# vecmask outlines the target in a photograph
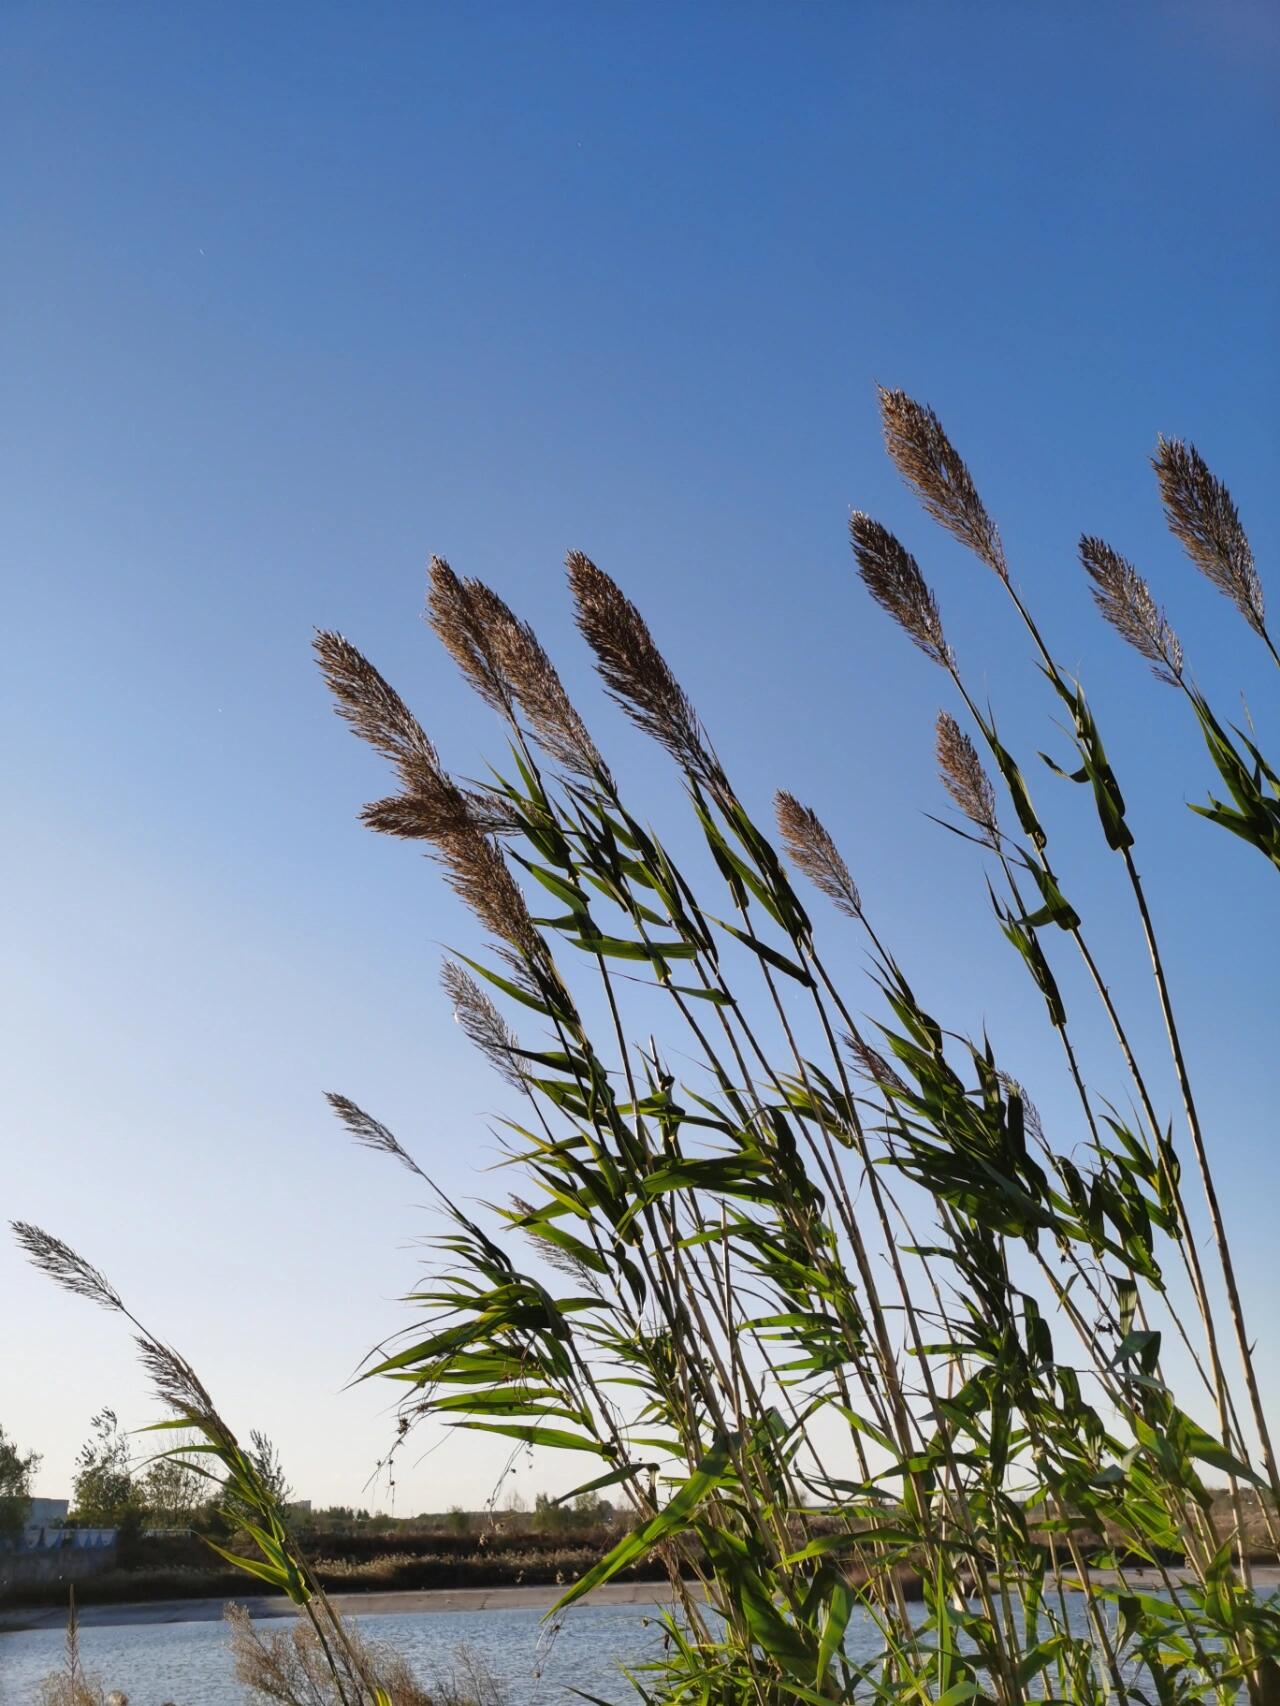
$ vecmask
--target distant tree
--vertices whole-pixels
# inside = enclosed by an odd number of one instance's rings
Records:
[[[208,1482],[190,1459],[165,1455],[153,1461],[139,1479],[138,1490],[149,1521],[153,1527],[187,1527],[192,1525],[206,1504]],[[178,1444],[194,1443],[194,1438],[184,1436]]]
[[[540,1532],[561,1533],[578,1532],[609,1525],[612,1521],[615,1513],[612,1505],[597,1493],[582,1493],[570,1502],[554,1500],[544,1492],[536,1496],[532,1526]]]
[[[101,1527],[124,1527],[137,1523],[141,1513],[141,1492],[133,1474],[127,1437],[114,1411],[106,1407],[91,1419],[91,1435],[79,1453],[73,1483],[74,1514],[83,1522]]]
[[[23,1454],[0,1425],[0,1535],[12,1535],[23,1527],[31,1495],[32,1478],[41,1461],[40,1455],[33,1451]]]
[[[472,1527],[472,1514],[458,1505],[451,1506],[445,1516],[445,1526],[448,1531],[455,1534],[465,1534],[470,1532]]]
[[[282,1509],[287,1509],[294,1497],[294,1491],[287,1479],[279,1453],[272,1441],[262,1431],[252,1430],[250,1438],[249,1456],[260,1479]],[[225,1496],[223,1509],[227,1522],[234,1526],[241,1526],[245,1521],[257,1521],[255,1513],[243,1509],[236,1495],[228,1491]]]

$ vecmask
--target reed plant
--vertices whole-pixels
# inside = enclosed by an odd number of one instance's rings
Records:
[[[488,952],[451,957],[442,976],[458,1020],[512,1093],[502,1160],[520,1182],[507,1203],[480,1214],[435,1194],[446,1222],[405,1343],[369,1370],[404,1384],[403,1428],[428,1421],[582,1455],[585,1491],[616,1487],[631,1511],[629,1532],[561,1597],[559,1612],[644,1554],[665,1560],[674,1601],[665,1656],[641,1679],[648,1698],[667,1701],[1067,1699],[1277,1698],[1280,1615],[1254,1588],[1246,1524],[1262,1510],[1273,1547],[1280,1481],[1211,1160],[1124,798],[1082,685],[1052,655],[969,470],[933,412],[898,391],[880,394],[888,452],[927,510],[1000,579],[1068,727],[1106,849],[1120,859],[1140,926],[1181,1103],[1182,1138],[1159,1105],[1077,897],[1066,894],[1024,772],[945,635],[940,606],[911,552],[873,517],[853,515],[853,555],[866,589],[946,676],[956,702],[937,721],[938,766],[962,833],[983,851],[995,920],[1033,981],[1068,1067],[1078,1107],[1054,1131],[1043,1127],[1016,1070],[963,1014],[935,1014],[916,991],[928,969],[900,963],[819,815],[784,791],[775,800],[776,833],[757,821],[637,607],[583,554],[567,558],[576,618],[610,698],[669,754],[706,854],[696,878],[637,814],[535,634],[493,589],[432,562],[430,624],[506,734],[508,760],[480,784],[455,781],[408,704],[345,637],[321,633],[316,652],[341,716],[392,765],[397,789],[363,810],[370,828],[423,844],[490,937]],[[1273,855],[1272,772],[1213,716],[1138,571],[1098,540],[1084,539],[1081,555],[1104,613],[1188,699],[1235,803],[1205,813]],[[1191,451],[1162,443],[1156,465],[1173,529],[1268,645],[1259,583],[1231,499]],[[880,1017],[834,976],[794,872],[863,940]],[[1077,954],[1117,1043],[1115,1057],[1085,1064],[1054,966]],[[432,1181],[387,1127],[342,1096],[330,1098],[353,1137]],[[1192,1391],[1175,1390],[1164,1372],[1169,1334],[1192,1369]],[[906,1602],[904,1567],[923,1581],[923,1611]],[[1200,1215],[1213,1236],[1213,1272],[1199,1251]],[[653,1036],[653,1001],[665,1003],[668,1029]],[[1200,1202],[1184,1180],[1183,1149],[1194,1163]]]
[[[1070,768],[1131,897],[1180,1104],[1174,1121],[1153,1087],[1166,1064],[1143,1059],[1081,894],[1067,892],[1023,768],[946,635],[940,605],[911,551],[882,524],[859,511],[850,523],[856,570],[868,592],[940,671],[949,698],[935,729],[939,770],[958,833],[979,850],[996,927],[1029,977],[1071,1082],[1075,1105],[1043,1124],[1017,1068],[965,1013],[936,1013],[923,992],[929,967],[902,963],[818,813],[785,791],[762,824],[635,605],[604,571],[577,551],[567,561],[576,618],[609,697],[667,753],[684,789],[683,858],[638,815],[534,632],[493,589],[432,561],[428,615],[439,640],[503,728],[507,758],[482,782],[455,780],[408,704],[346,638],[321,632],[316,654],[341,716],[393,769],[394,791],[363,809],[371,829],[424,845],[489,943],[447,959],[441,978],[457,1019],[511,1096],[501,1130],[510,1197],[482,1210],[451,1201],[389,1127],[342,1094],[329,1099],[350,1135],[429,1186],[443,1223],[403,1341],[367,1369],[401,1388],[400,1439],[429,1422],[582,1458],[581,1494],[609,1491],[629,1512],[624,1536],[563,1592],[555,1616],[640,1559],[661,1559],[672,1593],[663,1654],[633,1676],[651,1702],[779,1706],[784,1701],[1160,1703],[1280,1699],[1280,1608],[1253,1581],[1259,1514],[1274,1553],[1280,1482],[1247,1319],[1133,823],[1083,686],[1053,655],[970,472],[933,412],[897,390],[880,396],[888,453],[925,508],[1001,582],[1076,751]],[[1252,741],[1212,712],[1149,588],[1119,552],[1088,536],[1080,554],[1103,613],[1185,698],[1232,800],[1203,812],[1278,862],[1277,780]],[[1173,531],[1272,653],[1258,577],[1232,500],[1193,450],[1161,441],[1156,472]],[[225,1465],[244,1458],[186,1367],[143,1337],[162,1395]],[[265,1573],[306,1605],[324,1604],[286,1529],[268,1512],[256,1534]],[[1075,958],[1116,1046],[1100,1055],[1066,1009],[1061,969]],[[64,1246],[26,1228],[27,1249],[63,1283],[124,1309]],[[824,944],[831,929],[851,931],[866,955],[868,986],[837,976]],[[320,1609],[313,1625],[336,1670],[346,1663]]]

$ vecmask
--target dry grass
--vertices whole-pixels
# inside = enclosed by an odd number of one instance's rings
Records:
[[[251,1699],[278,1702],[286,1706],[371,1706],[379,1690],[397,1706],[506,1706],[505,1692],[475,1653],[462,1648],[456,1656],[452,1674],[426,1686],[401,1656],[363,1637],[357,1628],[338,1619],[336,1614],[319,1612],[315,1623],[301,1615],[285,1629],[258,1629],[243,1606],[230,1606],[227,1612],[236,1679],[250,1691]]]
[[[107,1706],[107,1698],[99,1681],[85,1673],[79,1652],[77,1613],[73,1588],[71,1594],[67,1625],[64,1666],[41,1681],[37,1698],[40,1706]]]

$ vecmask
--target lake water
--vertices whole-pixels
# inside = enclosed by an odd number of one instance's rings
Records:
[[[617,1602],[570,1608],[552,1638],[541,1607],[415,1612],[356,1617],[368,1638],[401,1652],[427,1685],[451,1673],[459,1647],[468,1646],[506,1686],[511,1706],[570,1706],[573,1686],[617,1706],[633,1706],[639,1697],[619,1671],[619,1662],[638,1663],[661,1652],[660,1606]],[[217,1620],[108,1626],[80,1625],[81,1662],[105,1687],[125,1691],[132,1706],[244,1706],[247,1696],[234,1679],[226,1627]],[[59,1666],[64,1652],[64,1632],[54,1628],[0,1635],[0,1706],[34,1706],[40,1681]],[[881,1641],[870,1620],[855,1613],[845,1644],[852,1657],[870,1659],[880,1650]],[[1085,1633],[1083,1597],[1070,1594],[1069,1620],[1074,1632]],[[272,1619],[267,1627],[284,1628],[286,1624]]]
[[[553,1642],[548,1644],[543,1610],[532,1608],[378,1615],[362,1622],[366,1635],[403,1653],[426,1682],[450,1671],[460,1643],[471,1647],[507,1685],[511,1706],[559,1706],[576,1698],[568,1692],[570,1684],[620,1705],[638,1698],[618,1672],[618,1660],[642,1660],[659,1649],[661,1634],[652,1621],[658,1614],[658,1606],[620,1604],[571,1608]],[[108,1688],[124,1690],[133,1706],[159,1706],[170,1700],[181,1706],[244,1706],[246,1695],[234,1679],[225,1625],[214,1621],[121,1626],[80,1626],[82,1664]],[[0,1635],[0,1701],[5,1706],[28,1706],[36,1701],[40,1681],[60,1664],[65,1646],[61,1630],[41,1630]]]

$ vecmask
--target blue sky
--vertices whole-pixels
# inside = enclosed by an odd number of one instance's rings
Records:
[[[342,627],[408,695],[454,767],[473,774],[500,739],[417,618],[429,552],[490,581],[536,625],[630,790],[664,829],[678,800],[667,766],[602,700],[571,622],[560,566],[567,547],[585,548],[637,599],[754,805],[784,784],[815,804],[844,845],[885,933],[938,1013],[995,1038],[1051,1116],[1060,1102],[1059,1064],[987,912],[978,864],[923,815],[940,808],[930,738],[944,683],[871,606],[853,577],[845,532],[850,506],[880,515],[921,557],[962,660],[1030,754],[1059,738],[1029,656],[992,579],[925,520],[880,451],[873,382],[901,385],[937,406],[1003,529],[1016,576],[1093,698],[1129,797],[1255,1315],[1267,1325],[1275,1201],[1275,877],[1184,809],[1209,780],[1179,705],[1093,615],[1073,551],[1081,530],[1105,534],[1154,580],[1203,682],[1229,711],[1242,689],[1263,732],[1280,716],[1275,670],[1163,529],[1147,459],[1158,431],[1193,437],[1234,489],[1266,580],[1276,557],[1276,131],[1280,17],[1262,2],[1051,6],[907,4],[80,5],[10,1],[4,25],[4,503],[7,924],[1,1086],[4,1212],[43,1223],[106,1267],[141,1316],[190,1355],[235,1422],[273,1434],[302,1493],[356,1501],[391,1430],[383,1392],[340,1388],[368,1345],[397,1326],[425,1221],[404,1176],[345,1146],[320,1097],[340,1088],[386,1119],[451,1190],[484,1196],[499,1092],[457,1034],[435,980],[441,940],[472,945],[475,931],[413,849],[370,838],[354,817],[384,778],[332,718],[308,657],[313,625]],[[109,1402],[134,1426],[154,1413],[117,1325],[53,1289],[0,1245],[6,1429],[46,1453],[40,1491],[63,1492],[92,1410]],[[1034,786],[1153,1057],[1160,1038],[1126,902],[1076,795],[1044,775]],[[401,1468],[399,1510],[481,1502],[501,1456],[459,1443]],[[518,1475],[524,1493],[558,1482],[555,1464]]]

